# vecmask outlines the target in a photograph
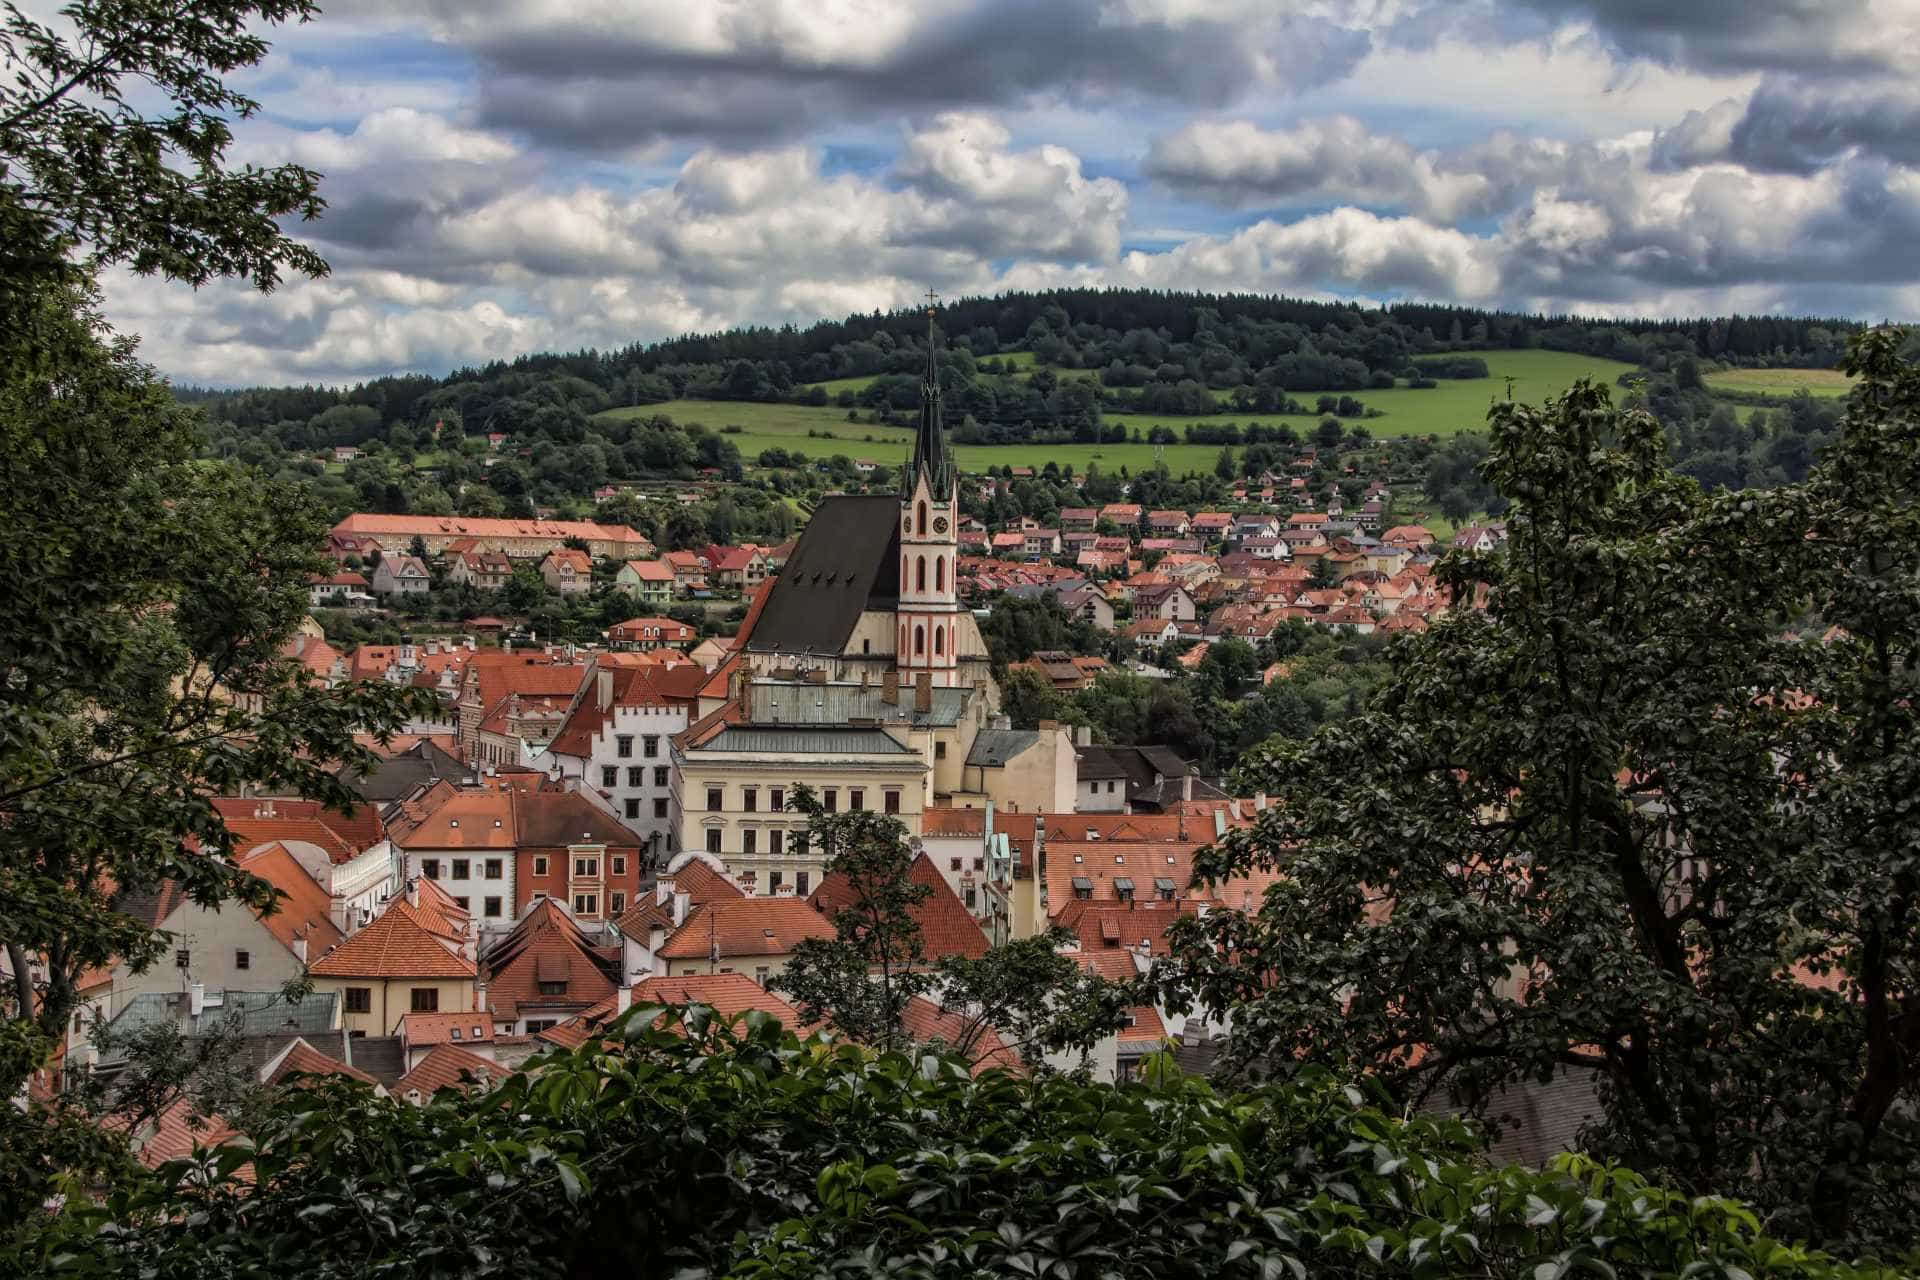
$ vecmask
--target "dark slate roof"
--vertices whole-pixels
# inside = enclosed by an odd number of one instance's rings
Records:
[[[1035,730],[983,729],[977,735],[965,763],[969,766],[988,767],[1002,767],[1037,743],[1040,735]]]
[[[397,1035],[353,1037],[347,1049],[351,1056],[341,1059],[390,1087],[406,1072],[405,1056],[401,1037]]]
[[[913,754],[882,730],[875,728],[822,726],[730,726],[698,749],[705,751],[741,752],[768,755]]]
[[[580,794],[573,792],[512,792],[513,813],[518,844],[527,847],[558,847],[576,844],[603,844],[614,848],[637,847],[640,839],[634,832]]]
[[[1077,748],[1080,778],[1123,778],[1127,781],[1129,799],[1154,787],[1156,773],[1173,781],[1173,798],[1178,798],[1179,779],[1188,774],[1188,765],[1169,749],[1161,746],[1102,746],[1088,745]],[[1196,785],[1196,797],[1201,793]]]
[[[827,497],[817,508],[770,592],[745,646],[749,652],[842,653],[862,611],[893,611],[899,595],[899,501],[891,496],[847,496]]]
[[[365,775],[344,769],[338,776],[340,781],[368,801],[378,804],[388,803],[408,797],[419,787],[439,778],[458,782],[468,772],[460,761],[431,743],[423,741],[379,762]]]

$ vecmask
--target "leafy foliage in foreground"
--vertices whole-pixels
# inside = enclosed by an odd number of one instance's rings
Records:
[[[183,1161],[98,1209],[72,1210],[14,1263],[37,1275],[178,1277],[299,1271],[304,1277],[497,1275],[968,1276],[1564,1276],[1843,1277],[1872,1274],[1761,1237],[1752,1214],[1730,1200],[1682,1197],[1579,1157],[1546,1172],[1490,1167],[1469,1156],[1470,1136],[1456,1121],[1394,1120],[1325,1076],[1229,1095],[1153,1059],[1145,1081],[1117,1086],[968,1074],[959,1061],[801,1042],[758,1013],[728,1028],[697,1006],[682,1012],[687,1036],[652,1025],[660,1009],[636,1009],[601,1043],[545,1059],[537,1075],[514,1075],[488,1094],[413,1108],[334,1081],[287,1093],[256,1134],[255,1150],[226,1149],[201,1173]],[[250,1157],[258,1189],[231,1180]]]

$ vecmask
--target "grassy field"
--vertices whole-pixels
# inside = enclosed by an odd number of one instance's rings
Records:
[[[1510,376],[1514,399],[1537,403],[1586,375],[1611,383],[1631,365],[1544,350],[1486,352],[1490,378],[1443,382],[1431,389],[1396,388],[1355,393],[1367,406],[1383,411],[1381,416],[1360,421],[1376,437],[1428,434],[1446,436],[1480,428],[1492,400],[1505,397]],[[728,436],[749,461],[767,448],[797,450],[816,460],[839,454],[895,465],[907,456],[912,430],[860,421],[848,422],[846,408],[753,402],[679,400],[646,406],[614,409],[600,415],[604,420],[664,414],[680,424],[697,423],[715,431],[739,427]],[[1109,471],[1150,469],[1158,457],[1154,445],[1036,445],[956,446],[963,467],[977,470],[989,465],[1042,466],[1049,460],[1081,470],[1091,461]],[[1159,424],[1179,430],[1194,422],[1284,423],[1303,435],[1316,427],[1319,415],[1226,415],[1209,419],[1189,415],[1107,414],[1109,419],[1143,431]],[[1180,444],[1164,446],[1164,460],[1175,475],[1212,469],[1218,446]],[[830,389],[863,381],[844,379],[826,384]],[[808,431],[830,433],[832,438],[810,437]],[[1031,364],[1031,353],[1013,353]]]
[[[865,375],[827,380],[807,385],[820,387],[831,397],[836,397],[842,391],[860,392],[877,380],[878,375]],[[1017,351],[997,353],[996,357],[1006,366],[1019,370],[1029,370],[1036,364],[1032,351]]]
[[[1736,369],[1707,374],[1704,380],[1709,388],[1772,395],[1789,396],[1802,389],[1815,396],[1840,397],[1850,393],[1854,380],[1837,370],[1823,369]]]

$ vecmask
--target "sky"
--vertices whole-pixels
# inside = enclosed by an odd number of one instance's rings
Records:
[[[1076,284],[1385,300],[1412,298],[1605,316],[1785,311],[1876,320],[1920,315],[1920,0],[342,0],[310,24],[269,30],[270,56],[235,79],[264,109],[235,128],[234,162],[304,164],[324,173],[325,217],[297,229],[333,266],[330,276],[263,295],[236,281],[195,289],[119,274],[104,281],[107,314],[160,370],[187,384],[344,383],[396,372],[440,372],[526,352],[614,347],[742,324],[803,323],[948,296]]]

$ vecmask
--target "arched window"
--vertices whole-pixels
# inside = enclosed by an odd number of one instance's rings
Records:
[[[936,589],[943,592],[946,586],[945,579],[945,556],[936,559]]]
[[[934,652],[936,656],[944,655],[944,628],[940,627],[936,627],[934,631]]]
[[[923,501],[917,504],[916,533],[924,535],[927,531],[927,504]]]
[[[925,631],[923,626],[914,625],[913,650],[915,656],[922,656],[925,652]]]
[[[902,654],[906,653],[907,641],[907,626],[903,623],[900,627],[898,646],[896,652]]]
[[[926,561],[924,556],[916,557],[915,584],[915,590],[923,593],[926,589],[926,576],[925,567]]]

